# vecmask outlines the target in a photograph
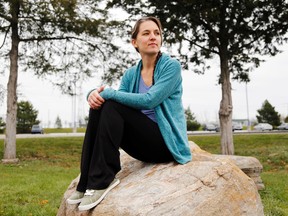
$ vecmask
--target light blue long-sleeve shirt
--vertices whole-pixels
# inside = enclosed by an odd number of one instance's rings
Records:
[[[184,164],[190,161],[192,157],[188,142],[186,126],[186,122],[183,105],[182,104],[182,86],[181,67],[180,62],[163,53],[157,63],[154,73],[154,84],[147,93],[138,93],[140,76],[141,76],[142,60],[140,60],[138,64],[128,69],[124,74],[118,91],[110,88],[107,88],[99,94],[106,100],[110,99],[133,108],[141,110],[144,109],[154,109],[159,128],[166,144],[171,153],[176,161],[181,164]]]

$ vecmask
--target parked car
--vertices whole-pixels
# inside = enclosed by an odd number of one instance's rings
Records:
[[[232,125],[232,131],[238,130],[242,130],[243,128],[242,124],[240,123],[233,122]]]
[[[242,124],[240,123],[233,123],[232,126],[232,131],[234,132],[236,130],[242,130],[243,128]],[[216,125],[215,124],[216,129],[215,130],[216,132],[220,132],[220,126]]]
[[[206,131],[217,131],[217,127],[218,128],[216,125],[212,124],[206,124],[203,129]]]
[[[273,126],[267,123],[260,123],[254,126],[254,130],[265,131],[266,130],[271,131],[273,128]]]
[[[288,123],[282,123],[281,125],[276,128],[279,130],[288,130]]]
[[[44,134],[44,132],[43,128],[39,125],[33,125],[31,130],[31,134]]]

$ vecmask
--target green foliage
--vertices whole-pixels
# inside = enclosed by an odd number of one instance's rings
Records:
[[[141,15],[152,15],[160,18],[164,28],[164,37],[166,42],[170,44],[178,44],[178,51],[183,63],[187,68],[190,62],[200,66],[195,68],[195,72],[202,73],[211,66],[205,65],[206,59],[212,58],[215,55],[219,55],[221,62],[228,60],[229,64],[228,66],[229,72],[233,74],[233,78],[242,81],[249,81],[249,77],[248,73],[253,67],[257,67],[262,60],[259,56],[268,55],[275,55],[279,52],[277,45],[287,41],[288,17],[288,2],[275,0],[271,1],[222,1],[200,0],[179,1],[141,0],[111,0],[109,6],[114,6],[122,7],[131,14],[130,20]]]
[[[5,126],[6,125],[1,116],[0,119],[0,134],[4,132]]]
[[[57,128],[58,129],[62,128],[62,124],[61,120],[59,116],[57,116],[55,123],[55,124]]]
[[[279,113],[275,111],[275,107],[274,107],[270,104],[268,100],[265,100],[263,104],[262,105],[261,109],[258,109],[257,111],[259,115],[256,115],[256,117],[259,123],[268,123],[275,127],[276,126],[280,125],[280,114],[277,114]]]
[[[28,101],[21,101],[17,103],[17,133],[30,133],[31,131],[32,125],[37,124],[41,123],[40,122],[38,119],[37,121],[38,111],[34,109],[33,105]]]
[[[199,129],[201,125],[201,124],[198,123],[195,116],[194,117],[194,113],[192,113],[190,108],[189,106],[186,110],[185,108],[186,121],[187,127],[187,131],[194,131]]]
[[[285,123],[288,123],[288,116],[286,116],[284,120]]]
[[[20,41],[19,52],[19,62],[23,70],[33,72],[36,76],[40,76],[51,81],[62,89],[66,93],[72,94],[72,88],[74,83],[78,80],[84,80],[88,77],[95,75],[95,73],[102,74],[104,78],[111,72],[115,73],[116,67],[119,74],[122,74],[123,68],[130,64],[127,51],[122,49],[118,42],[115,38],[125,38],[127,33],[121,29],[121,23],[115,20],[108,10],[102,7],[106,1],[100,0],[67,1],[63,0],[35,1],[31,0],[23,1],[18,0],[14,1],[0,1],[0,30],[1,38],[0,45],[2,62],[2,66],[9,64],[7,52],[8,54],[11,48],[11,41],[16,39]],[[17,32],[18,35],[10,38],[12,32]],[[0,67],[3,71],[7,71],[4,67]],[[109,82],[115,80],[110,77]]]

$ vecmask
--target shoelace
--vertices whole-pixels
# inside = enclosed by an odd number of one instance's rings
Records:
[[[94,195],[94,191],[96,190],[88,189],[87,189],[84,195],[87,196],[93,196]]]

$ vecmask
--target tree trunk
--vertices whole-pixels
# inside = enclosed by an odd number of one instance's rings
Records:
[[[230,74],[228,66],[228,59],[222,56],[221,59],[221,77],[220,77],[222,92],[222,97],[220,105],[219,115],[221,131],[221,148],[222,154],[229,155],[233,155],[234,153],[233,135],[232,128],[232,108],[233,110],[232,102],[231,89]]]
[[[7,86],[8,93],[7,94],[7,105],[6,124],[6,128],[4,146],[4,157],[3,162],[17,162],[18,160],[16,157],[16,128],[17,106],[17,88],[18,66],[18,50],[20,39],[19,41],[18,26],[18,17],[20,5],[19,6],[19,1],[14,1],[10,3],[10,9],[12,17],[11,28],[12,32],[12,36],[11,49],[9,54],[10,60],[10,71],[9,80]]]

